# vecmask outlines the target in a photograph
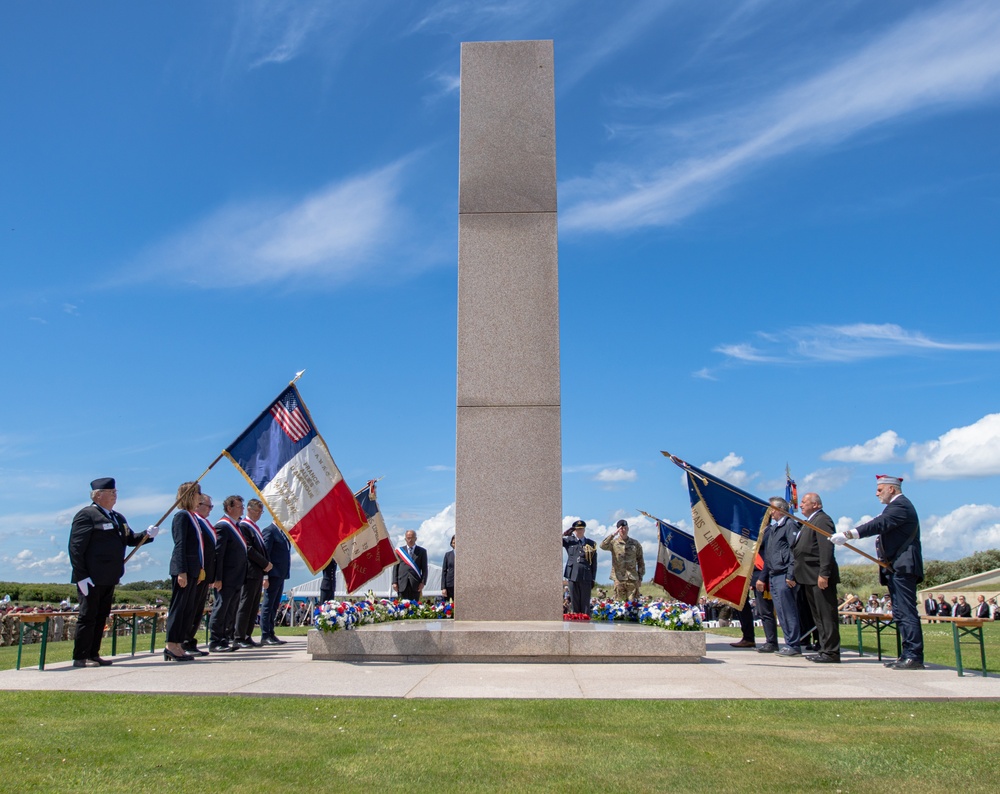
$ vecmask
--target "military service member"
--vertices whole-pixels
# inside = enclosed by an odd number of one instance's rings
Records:
[[[600,548],[611,553],[612,560],[611,569],[611,577],[614,584],[614,598],[620,601],[634,601],[639,599],[639,587],[645,574],[645,568],[641,544],[636,540],[629,537],[629,525],[623,518],[617,522],[616,530],[608,535],[600,544]]]

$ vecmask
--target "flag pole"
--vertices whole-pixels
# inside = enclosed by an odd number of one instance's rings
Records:
[[[754,497],[756,504],[767,507],[772,511],[786,516],[822,535],[829,538],[833,534],[805,520],[797,518],[792,514],[774,507]],[[844,547],[888,570],[888,564],[845,542]],[[668,452],[660,450],[662,454],[688,473],[695,476],[699,476],[688,468],[686,463]],[[726,483],[713,479],[715,483],[723,487],[728,487]],[[705,476],[699,478],[705,480]]]
[[[223,453],[220,453],[217,457],[196,480],[191,483],[177,498],[168,510],[155,522],[154,526],[159,526],[180,503],[182,499],[186,497],[223,457]],[[149,538],[147,533],[136,546],[124,559],[123,563],[127,563],[131,558]]]

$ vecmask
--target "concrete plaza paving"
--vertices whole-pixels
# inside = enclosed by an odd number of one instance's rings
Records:
[[[1000,677],[967,669],[961,678],[954,668],[930,666],[924,671],[887,670],[875,656],[860,657],[845,647],[840,665],[819,665],[798,657],[789,658],[730,648],[731,638],[707,634],[707,656],[694,664],[551,664],[355,662],[314,661],[306,651],[306,637],[287,637],[288,644],[213,655],[186,663],[165,663],[162,653],[115,656],[113,667],[77,669],[67,662],[0,672],[0,691],[49,690],[83,692],[281,696],[425,698],[645,699],[1000,699]]]

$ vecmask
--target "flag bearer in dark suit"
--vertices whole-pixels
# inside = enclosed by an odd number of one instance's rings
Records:
[[[246,516],[240,521],[239,528],[247,545],[247,557],[246,574],[237,611],[235,635],[239,646],[245,648],[255,647],[259,644],[252,639],[255,622],[259,611],[262,589],[269,586],[265,575],[272,567],[266,555],[264,538],[257,523],[263,512],[263,503],[258,499],[252,499],[247,503]]]
[[[877,474],[877,497],[885,506],[882,513],[870,521],[832,536],[831,541],[840,546],[849,540],[874,536],[878,538],[876,546],[880,559],[888,564],[888,569],[880,569],[880,576],[889,589],[894,617],[897,623],[903,655],[895,662],[889,662],[884,666],[896,669],[924,669],[922,627],[917,609],[916,586],[924,580],[919,519],[913,504],[901,492],[902,478]]]
[[[287,642],[276,637],[274,626],[283,591],[283,585],[290,575],[290,542],[282,530],[276,524],[272,523],[263,530],[266,554],[272,566],[267,574],[268,585],[263,594],[263,602],[261,612],[261,645],[279,645]]]
[[[146,532],[136,534],[129,526],[124,516],[112,509],[117,501],[116,483],[114,478],[99,478],[91,482],[92,504],[80,510],[72,521],[68,550],[72,568],[72,582],[78,585],[80,608],[73,654],[73,667],[104,666],[112,664],[99,656],[104,627],[110,614],[115,587],[124,573],[124,555],[126,546],[136,546],[145,541],[152,541],[160,529],[152,525]]]
[[[819,653],[805,657],[816,663],[840,663],[840,637],[838,613],[837,588],[839,581],[839,569],[835,555],[835,548],[828,538],[803,525],[792,547],[795,562],[793,577],[796,583],[803,589],[808,606],[819,635]],[[832,519],[823,511],[821,498],[815,493],[807,493],[801,498],[800,509],[806,521],[832,534],[836,531]]]
[[[405,543],[396,549],[397,562],[393,569],[392,586],[394,591],[398,593],[401,598],[418,601],[428,577],[427,553],[425,548],[416,545],[417,533],[411,529],[404,534]]]
[[[206,494],[201,494],[194,510],[202,535],[202,543],[204,558],[205,579],[197,585],[195,593],[195,603],[187,636],[183,644],[184,650],[193,656],[207,656],[209,652],[198,649],[198,635],[204,621],[205,607],[209,590],[215,587],[216,579],[216,535],[208,517],[214,506],[212,497]]]
[[[571,611],[576,614],[590,614],[590,602],[593,585],[597,570],[597,546],[595,540],[585,537],[586,523],[578,519],[563,534],[562,543],[567,552],[567,559],[563,576],[570,584]]]
[[[235,636],[235,620],[241,590],[246,576],[247,556],[247,545],[238,526],[244,503],[242,497],[235,495],[226,498],[223,504],[225,515],[214,527],[217,539],[216,552],[216,593],[210,625],[210,651],[235,651],[238,647]]]

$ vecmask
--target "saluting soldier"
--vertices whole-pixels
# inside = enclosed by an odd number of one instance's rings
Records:
[[[639,599],[641,581],[646,573],[641,543],[629,536],[629,526],[626,520],[621,519],[617,521],[616,529],[601,542],[600,548],[611,553],[611,575],[614,585],[614,598],[620,601],[634,601]]]
[[[597,570],[597,547],[595,541],[585,536],[586,522],[577,519],[563,534],[562,543],[567,552],[567,560],[563,576],[570,584],[570,593],[571,609],[574,614],[589,614],[591,593]]]

